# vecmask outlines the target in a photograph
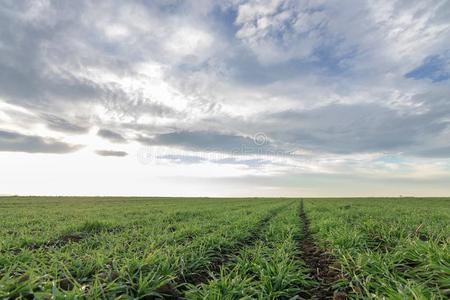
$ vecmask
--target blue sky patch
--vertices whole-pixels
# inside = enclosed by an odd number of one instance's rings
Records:
[[[405,75],[406,78],[421,79],[430,79],[434,82],[438,82],[446,80],[450,78],[450,52],[445,55],[434,55],[426,57],[423,61],[422,65],[416,68]]]

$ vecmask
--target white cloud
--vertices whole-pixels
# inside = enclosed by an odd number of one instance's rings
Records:
[[[257,56],[262,63],[277,63],[294,59],[304,59],[311,55],[315,48],[319,46],[321,28],[326,22],[326,18],[325,14],[319,11],[309,12],[320,5],[318,2],[312,5],[306,1],[289,1],[275,0],[270,2],[260,1],[251,1],[243,4],[238,7],[238,15],[236,19],[236,24],[240,27],[235,36],[242,40]]]
[[[450,18],[448,1],[373,1],[235,0],[225,1],[196,1],[106,2],[60,2],[57,8],[51,1],[7,2],[0,4],[0,131],[16,133],[15,137],[24,143],[14,148],[9,138],[7,149],[25,149],[27,145],[45,146],[50,140],[61,153],[74,145],[84,145],[78,152],[64,155],[72,159],[66,165],[58,158],[44,157],[62,166],[49,177],[67,173],[62,168],[73,168],[76,160],[92,164],[93,168],[105,168],[110,174],[99,187],[104,188],[123,167],[127,172],[127,193],[149,178],[167,187],[167,181],[188,182],[183,174],[191,173],[206,181],[209,175],[218,180],[215,184],[204,184],[194,179],[183,185],[182,191],[192,195],[200,187],[212,194],[220,194],[218,182],[242,192],[245,183],[262,192],[286,192],[318,192],[317,184],[325,182],[334,189],[347,177],[354,181],[360,176],[359,186],[378,187],[385,177],[407,182],[430,181],[438,188],[449,169],[449,155],[450,85],[445,76],[436,80],[422,68],[420,76],[404,76],[429,62],[429,57],[439,57],[444,63],[450,48]],[[156,138],[184,131],[184,146],[201,141],[205,147],[213,142],[222,147],[247,139],[260,131],[265,133],[274,147],[296,151],[297,155],[281,161],[244,155],[219,160],[215,159],[192,160],[177,169],[183,160],[176,156],[143,171],[132,161],[139,146],[136,141]],[[26,172],[20,160],[33,161],[33,154],[4,154],[10,161],[4,172],[15,169],[10,185],[18,188],[19,173]],[[123,136],[127,143],[115,144],[96,135],[99,129],[107,129]],[[171,141],[170,149],[177,152],[181,144]],[[198,155],[198,147],[190,147],[189,156]],[[86,192],[101,193],[99,189],[90,186]],[[95,151],[105,154],[117,155],[113,157],[95,155]],[[444,65],[437,70],[444,73],[449,68]],[[30,192],[46,192],[35,186]],[[228,178],[243,179],[239,184]],[[264,179],[254,179],[263,174]],[[297,187],[289,186],[294,181]]]
[[[184,26],[179,26],[181,27],[172,34],[173,35],[167,37],[167,39],[165,48],[172,53],[185,59],[189,55],[193,56],[200,55],[200,57],[203,57],[202,52],[206,50],[213,45],[213,39],[208,33],[198,29]]]

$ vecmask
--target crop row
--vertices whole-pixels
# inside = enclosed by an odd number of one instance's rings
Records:
[[[108,217],[108,222],[100,221],[70,224],[60,233],[51,237],[48,241],[25,243],[21,242],[21,247],[4,246],[0,260],[0,298],[12,298],[20,296],[33,295],[37,297],[79,297],[96,298],[178,296],[185,292],[184,284],[189,280],[210,267],[221,253],[230,252],[239,242],[248,238],[263,219],[286,206],[288,202],[262,202],[254,203],[249,210],[247,204],[233,202],[229,205],[218,205],[207,202],[203,207],[197,206],[195,211],[183,206],[172,211],[163,206],[157,214],[158,218],[149,215],[151,221],[142,218],[138,224],[135,218],[128,224],[119,214],[114,218]],[[66,240],[68,236],[80,238]],[[66,238],[64,242],[54,242]]]
[[[396,299],[447,299],[450,295],[450,217],[450,208],[448,199],[348,199],[346,200],[308,200],[305,206],[312,223],[312,230],[323,248],[328,249],[341,264],[341,272],[345,274],[352,298],[377,299],[381,298]]]
[[[274,217],[261,232],[257,240],[246,245],[228,259],[228,264],[222,265],[218,274],[213,274],[212,279],[205,283],[198,286],[191,285],[187,293],[188,299],[288,299],[296,296],[308,299],[312,296],[309,292],[316,284],[308,275],[308,271],[304,263],[299,259],[300,255],[298,248],[298,239],[301,238],[299,218],[296,212],[298,208],[298,201],[290,209],[284,210]]]
[[[13,198],[0,199],[0,299],[32,298],[75,299],[288,299],[328,298],[332,295],[356,299],[447,299],[450,294],[450,207],[448,199],[323,199],[305,200],[302,211],[298,199],[198,199],[116,198]]]

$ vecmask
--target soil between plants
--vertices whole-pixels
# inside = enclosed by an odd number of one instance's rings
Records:
[[[302,199],[300,206],[300,211],[299,215],[302,226],[302,238],[299,242],[299,248],[301,252],[301,258],[306,264],[310,270],[310,276],[320,284],[317,287],[310,291],[312,295],[312,299],[327,299],[342,300],[347,299],[347,294],[345,291],[335,290],[334,286],[337,281],[344,278],[343,274],[339,270],[334,258],[318,247],[314,240],[310,231],[310,222],[304,210],[303,201]]]

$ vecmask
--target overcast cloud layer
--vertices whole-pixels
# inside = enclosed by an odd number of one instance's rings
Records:
[[[27,1],[7,0],[0,3],[0,143],[1,177],[9,177],[0,188],[0,194],[52,194],[271,195],[441,195],[450,193],[450,0],[369,1],[351,0],[327,1],[244,1],[236,0],[206,1]],[[59,191],[48,181],[35,185],[36,176],[55,180],[80,183]],[[33,162],[40,160],[55,167],[48,169],[39,164],[25,167],[24,161]],[[83,181],[87,173],[97,174],[95,180]],[[121,182],[109,190],[109,182]],[[76,164],[87,166],[82,171]]]

